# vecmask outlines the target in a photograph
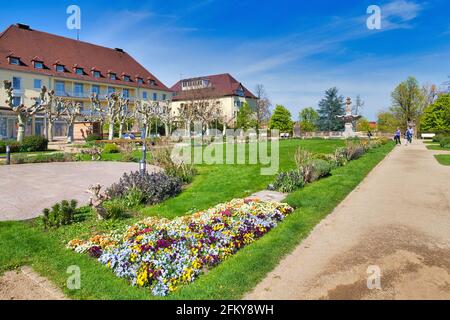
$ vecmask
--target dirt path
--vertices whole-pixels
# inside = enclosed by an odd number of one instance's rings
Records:
[[[3,276],[0,277],[0,300],[66,300],[66,298],[62,292],[48,280],[40,276],[29,267],[24,267],[19,270],[6,272]]]
[[[450,299],[450,168],[439,164],[433,155],[440,152],[430,152],[420,141],[408,146],[398,147],[378,166],[369,175],[358,188],[354,191],[325,219],[314,229],[310,236],[277,266],[245,299]],[[368,278],[378,266],[381,275],[381,289],[367,289]],[[376,284],[372,277],[370,283]]]

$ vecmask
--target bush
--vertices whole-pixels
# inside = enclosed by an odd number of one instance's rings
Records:
[[[47,208],[43,210],[43,222],[46,229],[52,227],[59,228],[60,226],[72,224],[75,220],[76,209],[78,201],[74,200],[69,201],[65,200],[60,203],[57,203],[50,209]]]
[[[85,139],[86,142],[93,142],[102,140],[104,138],[100,135],[96,134],[89,134]]]
[[[103,207],[105,208],[106,212],[106,216],[105,218],[109,220],[117,220],[123,218],[127,216],[126,210],[126,206],[125,205],[121,199],[112,199],[114,200],[107,201],[103,203]]]
[[[180,193],[182,184],[180,179],[169,176],[165,173],[161,172],[157,173],[146,173],[142,175],[138,172],[133,172],[128,174],[124,174],[118,183],[114,184],[106,190],[108,196],[112,198],[123,198],[132,190],[138,190],[142,192],[143,196],[143,202],[147,204],[155,204],[163,201]]]
[[[22,154],[18,154],[11,157],[11,164],[17,164],[40,163],[63,162],[71,162],[75,160],[75,155],[68,153],[56,153],[52,154],[39,154],[30,156]]]
[[[316,159],[311,162],[312,171],[311,172],[310,178],[310,182],[312,182],[320,179],[329,175],[330,175],[332,167],[330,163],[328,161],[319,159]]]
[[[278,191],[285,193],[290,193],[300,188],[304,187],[305,182],[303,177],[301,173],[297,170],[292,170],[287,172],[282,172],[278,174],[273,184],[269,185],[268,189]]]
[[[28,136],[24,137],[24,139],[22,145],[21,143],[20,151],[23,152],[28,152],[47,151],[48,149],[48,141],[46,138],[38,136]]]
[[[20,151],[21,144],[18,142],[14,140],[0,140],[0,153],[6,153],[6,147],[10,145],[10,149],[11,153],[21,152]]]
[[[450,136],[446,137],[442,137],[439,142],[441,147],[444,148],[450,148]]]
[[[115,144],[109,143],[110,144],[105,144],[103,151],[104,154],[113,154],[120,153],[120,151],[119,147]]]
[[[187,164],[183,162],[177,163],[172,159],[170,149],[166,148],[155,150],[152,154],[153,164],[162,167],[169,176],[175,177],[181,179],[182,182],[187,184],[192,182],[197,173],[197,171],[192,164]]]
[[[126,207],[131,208],[135,207],[143,203],[145,198],[143,192],[137,189],[132,189],[124,196],[123,201]]]

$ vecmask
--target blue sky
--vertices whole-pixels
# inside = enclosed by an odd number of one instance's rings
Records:
[[[167,85],[171,86],[181,78],[229,72],[251,90],[259,83],[264,84],[272,103],[285,105],[297,119],[299,110],[309,106],[316,107],[326,89],[334,86],[338,87],[342,95],[355,98],[358,93],[366,103],[362,114],[375,121],[377,112],[391,106],[390,93],[397,83],[413,75],[423,84],[432,83],[440,84],[448,79],[450,72],[450,4],[448,0],[431,0],[427,1],[403,0],[288,1],[222,0],[173,1],[169,0],[139,1],[41,1],[27,1],[27,5],[12,1],[2,3],[1,28],[17,22],[27,23],[35,29],[75,38],[76,32],[66,29],[66,8],[72,4],[80,5],[82,12],[81,40],[111,47],[121,47],[131,54]],[[366,26],[368,5],[380,5],[382,12],[382,30],[369,30]]]

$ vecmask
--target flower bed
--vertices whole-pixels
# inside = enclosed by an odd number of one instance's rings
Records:
[[[70,241],[67,247],[79,253],[87,253],[103,264],[112,269],[117,276],[128,279],[133,285],[144,287],[150,287],[153,294],[159,296],[164,296],[174,291],[181,285],[191,283],[202,272],[226,259],[244,246],[253,242],[268,232],[294,210],[286,204],[267,202],[263,202],[257,199],[238,199],[227,203],[218,205],[211,209],[171,220],[150,217],[131,226],[123,233],[117,232],[102,236],[95,236],[87,241],[77,240]]]

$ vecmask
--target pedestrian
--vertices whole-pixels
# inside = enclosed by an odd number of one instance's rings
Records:
[[[396,143],[396,145],[401,145],[401,132],[400,128],[397,128],[396,133],[395,131],[394,139]]]
[[[406,147],[408,144],[412,144],[413,130],[411,126],[409,126],[406,131],[405,135],[406,141]]]

